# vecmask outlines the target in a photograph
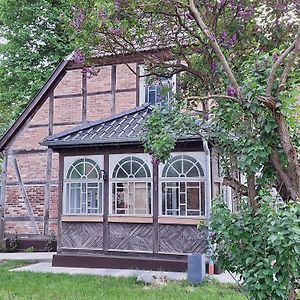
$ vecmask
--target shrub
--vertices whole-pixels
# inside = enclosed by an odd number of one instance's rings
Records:
[[[243,289],[250,299],[260,299],[264,300],[269,299],[275,300],[288,299],[296,299],[295,290],[299,288],[300,268],[300,204],[293,202],[286,204],[282,204],[275,206],[273,200],[270,196],[262,195],[259,201],[259,208],[255,213],[246,203],[242,204],[239,213],[232,213],[220,199],[216,200],[213,205],[210,226],[210,242],[213,256],[224,269],[241,275],[243,282]]]

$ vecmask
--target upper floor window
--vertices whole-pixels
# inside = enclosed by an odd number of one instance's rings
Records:
[[[134,156],[129,156],[120,160],[115,166],[113,170],[111,182],[112,188],[112,200],[111,207],[112,214],[139,215],[151,214],[151,175],[149,167],[141,158]]]
[[[161,102],[168,102],[173,99],[174,95],[176,91],[176,75],[169,77],[160,76],[152,75],[147,76],[147,71],[143,65],[139,66],[140,80],[140,104],[146,103],[153,104]]]
[[[177,155],[169,160],[163,168],[161,182],[161,215],[182,216],[205,216],[205,179],[203,170],[199,162],[194,158],[188,155]]]
[[[76,160],[69,168],[65,180],[65,193],[64,214],[97,214],[102,213],[102,208],[103,180],[102,173],[98,164],[94,160],[87,158],[83,158]]]

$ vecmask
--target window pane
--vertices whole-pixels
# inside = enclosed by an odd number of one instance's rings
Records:
[[[180,159],[181,160],[177,160],[172,163],[172,167],[180,174],[183,172],[182,165],[182,160]]]
[[[122,178],[127,178],[128,176],[128,174],[122,169],[124,168],[119,168],[115,173],[114,171],[113,177]]]
[[[76,170],[81,176],[85,174],[84,169],[84,163],[79,163],[81,164],[77,164],[75,167]]]
[[[200,194],[199,183],[195,182],[190,182],[188,183],[187,184],[187,209],[190,210],[197,210],[199,211],[198,215],[200,212]]]
[[[81,177],[81,175],[75,167],[70,167],[72,168],[70,173],[68,177],[69,178],[76,179],[80,179]]]
[[[201,182],[201,215],[203,215],[204,216],[206,212],[205,191],[205,183],[203,182]]]
[[[69,213],[80,213],[81,209],[80,210],[81,204],[81,189],[80,184],[74,183],[73,182],[70,186],[70,197],[69,201],[70,205],[69,209]]]
[[[149,203],[151,200],[151,183],[141,182],[136,182],[132,181],[134,182],[114,183],[112,184],[113,190],[113,214],[129,214],[133,215],[140,214],[151,214],[151,204]]]
[[[167,183],[166,194],[166,205],[167,215],[178,215],[179,213],[179,184],[174,182],[175,183]]]
[[[90,183],[88,184],[87,195],[87,201],[88,213],[99,213],[99,208],[100,210],[99,203],[99,191],[98,184],[96,183]]]

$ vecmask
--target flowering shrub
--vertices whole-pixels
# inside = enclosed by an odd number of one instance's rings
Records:
[[[273,300],[296,299],[295,289],[299,288],[300,268],[300,203],[293,202],[286,204],[280,204],[278,207],[274,206],[273,199],[269,196],[263,195],[259,201],[259,207],[255,215],[247,203],[243,204],[239,213],[232,213],[221,200],[216,200],[213,205],[210,225],[212,232],[210,235],[210,240],[214,257],[224,269],[241,275],[243,282],[243,289],[250,299]]]

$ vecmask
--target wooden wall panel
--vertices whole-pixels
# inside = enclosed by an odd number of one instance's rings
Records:
[[[207,232],[203,230],[204,231],[199,231],[196,226],[184,225],[159,225],[159,252],[173,254],[203,253],[207,250]]]
[[[71,222],[62,222],[61,248],[70,248],[99,249],[103,249],[103,223],[93,223],[75,222],[77,223]]]
[[[109,244],[108,246],[109,250],[120,250],[135,251],[152,252],[153,247],[152,230],[152,224],[139,224],[117,223],[109,223]]]

